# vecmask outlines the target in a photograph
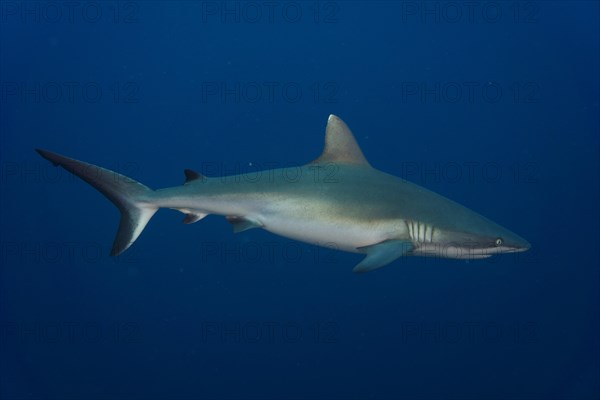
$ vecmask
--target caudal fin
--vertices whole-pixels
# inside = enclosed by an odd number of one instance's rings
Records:
[[[42,149],[35,149],[41,156],[50,161],[56,166],[60,166],[71,173],[77,176],[91,185],[103,194],[118,207],[121,213],[121,218],[117,234],[110,254],[116,256],[125,251],[138,237],[150,219],[158,209],[150,200],[152,190],[139,182],[110,170],[94,165],[73,159]]]

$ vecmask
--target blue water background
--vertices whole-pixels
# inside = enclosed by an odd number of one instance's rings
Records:
[[[84,19],[82,2],[71,20],[64,5],[57,6],[63,14],[55,21],[48,2],[3,2],[0,29],[0,120],[2,265],[0,279],[0,399],[251,398],[598,399],[600,373],[598,263],[599,6],[597,2],[495,2],[501,16],[477,6],[471,20],[465,2],[455,2],[463,14],[456,22],[447,2],[277,2],[272,16],[265,2],[251,3],[260,16],[244,2],[93,2],[103,15],[96,21],[91,7]],[[119,221],[117,208],[86,184],[53,167],[33,151],[41,147],[122,172],[155,189],[182,184],[185,167],[213,175],[256,170],[257,166],[302,165],[321,153],[326,120],[332,112],[347,121],[374,167],[406,178],[468,206],[528,239],[534,247],[527,253],[479,261],[409,258],[362,276],[350,272],[361,256],[300,244],[257,229],[234,235],[223,217],[211,217],[192,225],[182,225],[179,212],[159,211],[130,250],[118,259],[107,256]],[[412,14],[421,7],[432,7],[432,14]]]

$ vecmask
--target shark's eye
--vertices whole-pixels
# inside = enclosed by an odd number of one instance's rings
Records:
[[[501,238],[497,238],[495,241],[495,244],[497,247],[502,245],[503,241]]]

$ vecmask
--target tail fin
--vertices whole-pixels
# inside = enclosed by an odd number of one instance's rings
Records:
[[[111,251],[112,256],[118,255],[125,251],[138,237],[150,219],[159,208],[151,204],[148,197],[154,191],[139,182],[110,170],[60,155],[46,150],[35,149],[41,156],[50,161],[56,166],[60,166],[90,184],[104,195],[119,208],[121,215],[120,225]]]

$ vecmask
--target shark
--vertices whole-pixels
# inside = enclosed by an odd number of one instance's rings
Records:
[[[338,116],[330,115],[326,127],[324,150],[318,158],[302,166],[267,170],[258,176],[254,173],[209,177],[190,169],[185,170],[184,185],[155,190],[117,172],[42,149],[35,149],[42,157],[82,179],[103,194],[120,210],[121,218],[111,252],[113,256],[121,254],[135,242],[153,215],[161,208],[173,209],[185,214],[183,222],[190,225],[209,215],[223,215],[238,233],[258,227],[289,239],[365,255],[352,271],[360,273],[376,270],[404,256],[423,256],[460,259],[483,259],[495,254],[521,252],[530,249],[530,243],[516,234],[462,205],[420,186],[375,168],[368,162],[349,127]]]

